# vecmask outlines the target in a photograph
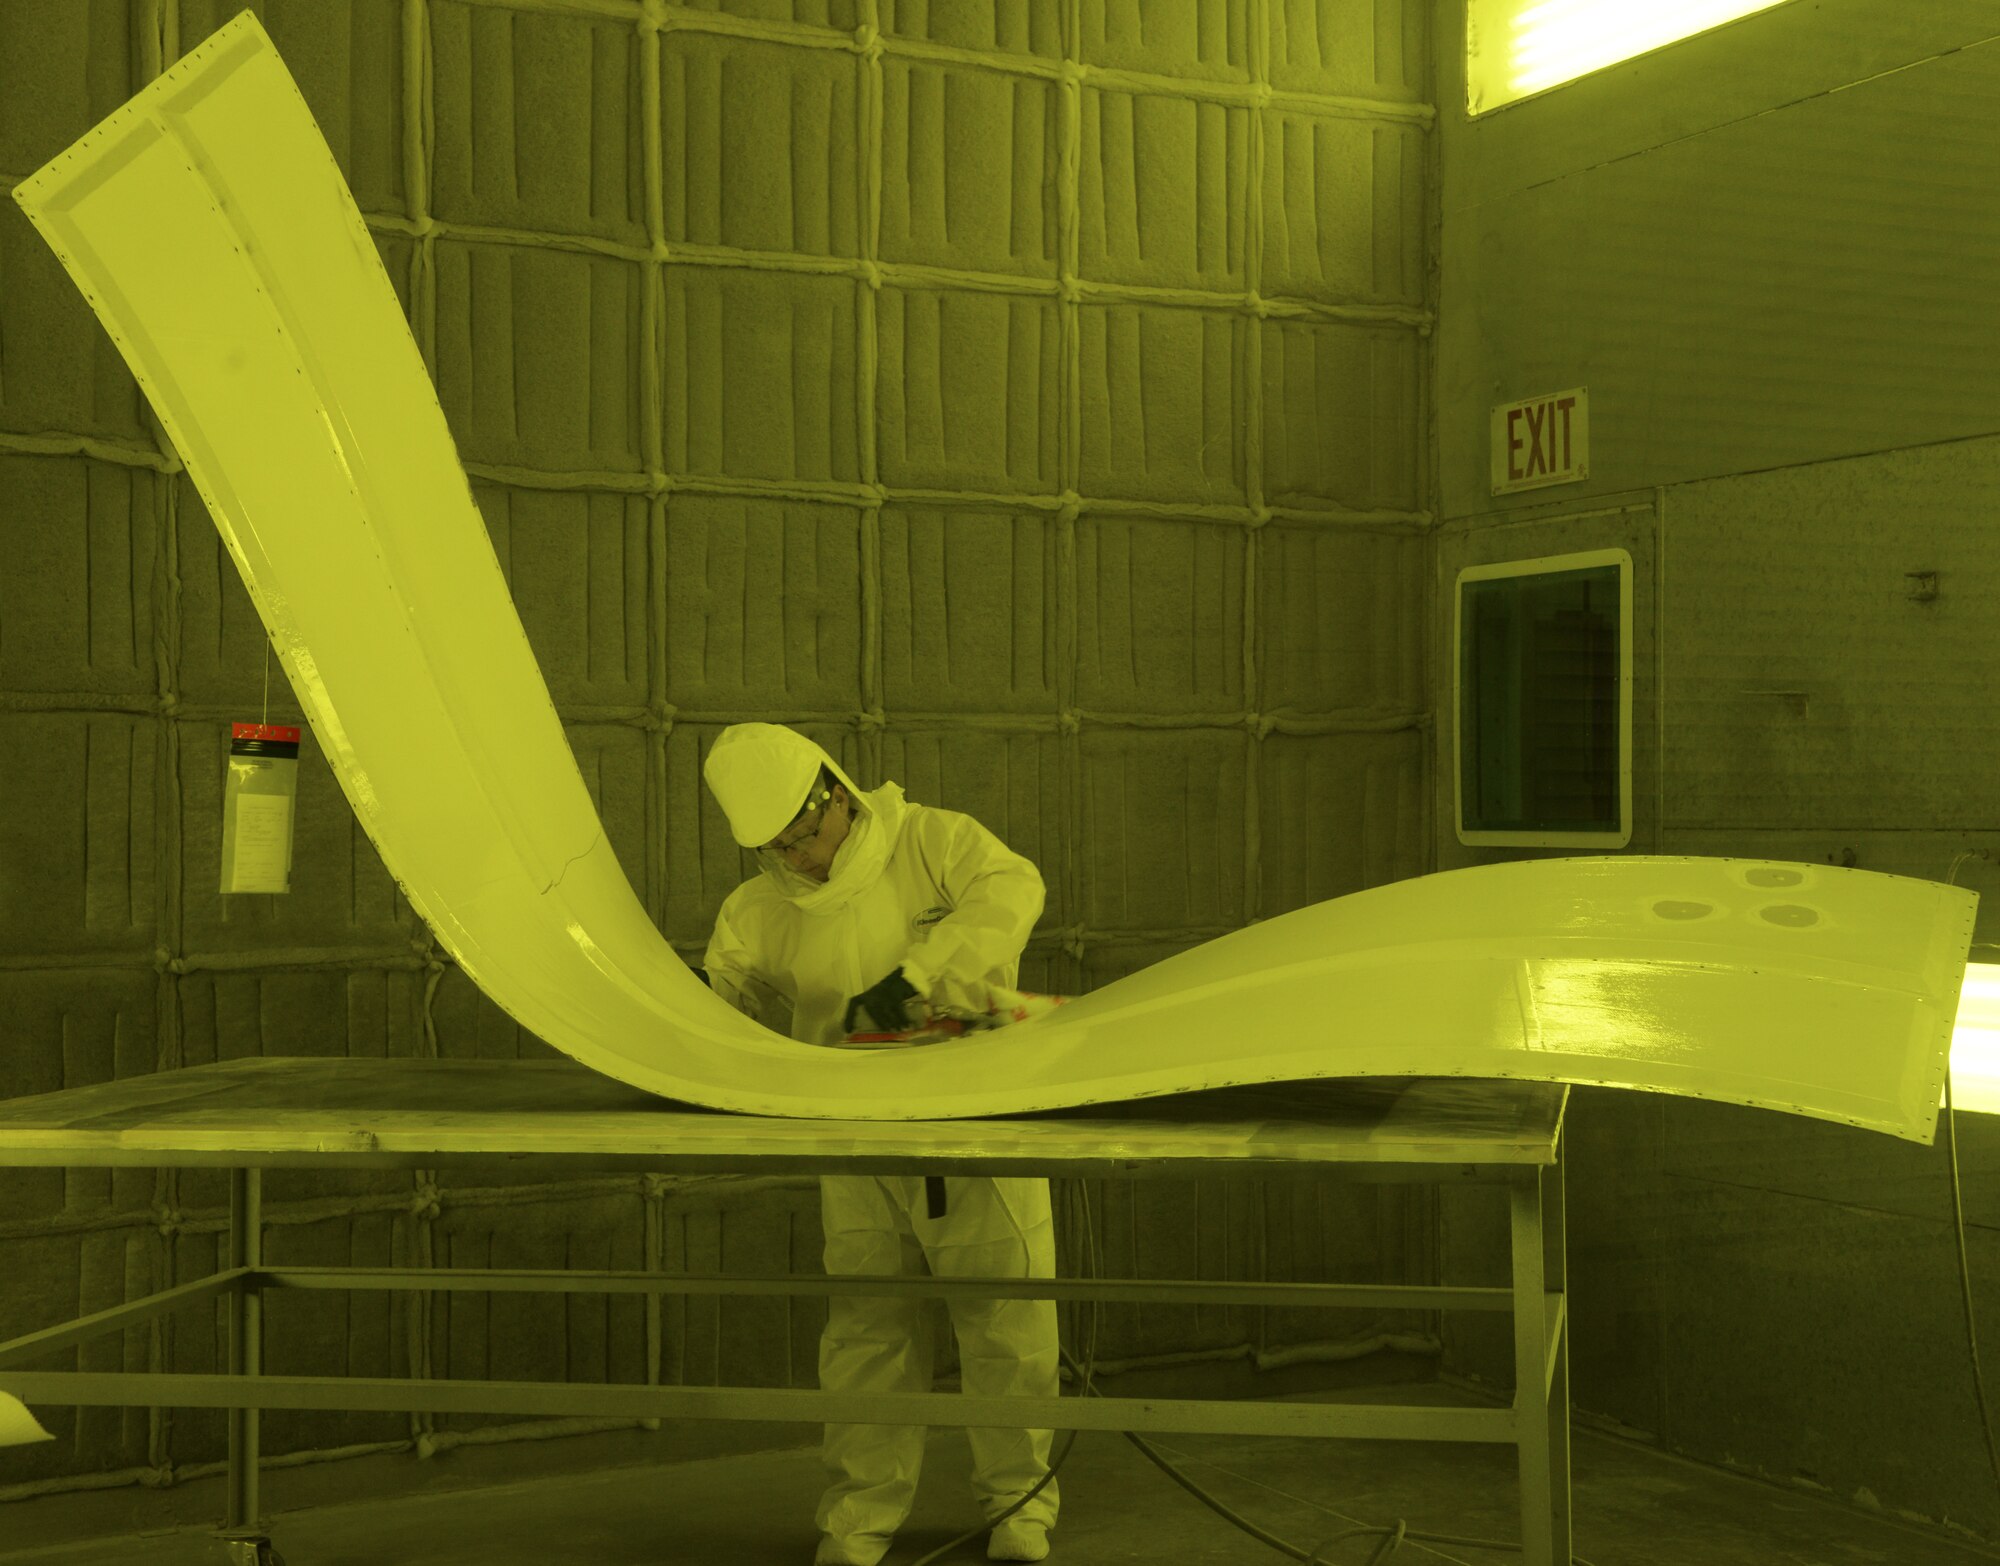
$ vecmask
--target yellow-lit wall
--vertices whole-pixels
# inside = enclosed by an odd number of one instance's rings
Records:
[[[1429,324],[1429,33],[1422,0],[1016,0],[980,7],[891,0],[712,0],[649,30],[630,6],[272,0],[256,6],[327,135],[411,318],[531,641],[613,844],[661,928],[691,957],[745,864],[700,856],[701,757],[723,724],[752,717],[800,725],[860,776],[978,816],[1044,870],[1049,906],[1022,968],[1029,985],[1077,992],[1254,919],[1425,868],[1423,363]],[[291,894],[223,899],[215,893],[226,724],[263,710],[263,631],[197,497],[90,311],[9,201],[0,206],[0,910],[0,1093],[35,1092],[254,1053],[510,1057],[544,1053],[447,962],[397,892],[309,739]],[[267,1183],[268,1255],[283,1263],[809,1269],[820,1243],[810,1181],[536,1183],[450,1170],[439,1176],[279,1173]],[[566,1310],[555,1297],[424,1302],[360,1295],[269,1310],[274,1370],[811,1384],[815,1301]],[[219,1176],[129,1171],[9,1173],[0,1184],[0,1337],[210,1269],[224,1202]],[[1097,1222],[1113,1273],[1414,1277],[1430,1260],[1428,1208],[1405,1191],[1100,1185]],[[241,8],[232,0],[0,4],[0,176],[27,175]],[[112,1477],[156,1483],[222,1452],[222,1416],[51,1410],[57,1443],[0,1453],[0,1496]],[[1199,1352],[1242,1363],[1262,1344],[1381,1325],[1149,1308],[1107,1313],[1107,1359]],[[435,1450],[495,1421],[273,1413],[267,1451]],[[209,1369],[219,1344],[200,1316],[129,1346],[137,1364]],[[636,1456],[745,1437],[710,1430],[621,1447]],[[269,716],[298,721],[280,674]]]
[[[1451,579],[1464,564],[1621,545],[1635,561],[1635,850],[1830,862],[1960,883],[1985,894],[1974,959],[2000,952],[2000,830],[1992,671],[2000,659],[2000,562],[1991,497],[2000,474],[2000,368],[1982,330],[2000,286],[2000,55],[1990,6],[1970,1],[1823,0],[1785,5],[1469,122],[1464,116],[1456,3],[1439,7],[1441,245],[1434,657],[1444,662]],[[1989,1531],[2000,1522],[1969,1384],[1944,1152],[1749,1109],[1577,1089],[1569,1125],[1575,1400],[1698,1457]],[[1583,483],[1497,499],[1488,492],[1487,419],[1492,404],[1580,384],[1591,394],[1590,478]],[[1984,1198],[2000,1143],[1983,1115],[1958,1126],[1982,1340],[2000,1330],[1999,1259]],[[1451,834],[1447,722],[1439,725],[1439,867],[1522,851],[1464,849]],[[1504,1380],[1506,1346],[1475,1324],[1454,1330],[1451,1364]],[[1449,1266],[1477,1274],[1495,1268],[1469,1210],[1451,1210]]]

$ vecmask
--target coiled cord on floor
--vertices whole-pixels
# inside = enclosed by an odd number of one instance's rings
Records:
[[[1175,1482],[1227,1522],[1274,1549],[1310,1566],[1331,1566],[1324,1552],[1351,1538],[1383,1535],[1383,1543],[1369,1559],[1367,1566],[1380,1566],[1408,1540],[1498,1551],[1521,1551],[1521,1542],[1442,1534],[1413,1530],[1403,1518],[1389,1525],[1360,1525],[1343,1530],[1307,1550],[1272,1533],[1239,1514],[1200,1487],[1136,1432],[1120,1433]],[[1582,1557],[1571,1555],[1572,1566],[1591,1566]]]
[[[1414,1530],[1401,1518],[1389,1525],[1358,1525],[1334,1534],[1308,1550],[1270,1532],[1211,1495],[1136,1432],[1124,1431],[1122,1435],[1175,1483],[1231,1525],[1277,1551],[1310,1566],[1334,1566],[1325,1552],[1352,1538],[1381,1536],[1381,1543],[1369,1557],[1366,1566],[1382,1566],[1407,1540],[1497,1551],[1522,1551],[1521,1542],[1460,1536]],[[922,1556],[910,1566],[927,1566],[1012,1516],[1043,1490],[1066,1462],[1080,1432],[1073,1427],[1046,1475],[1003,1513]],[[1090,1323],[1085,1363],[1081,1367],[1067,1350],[1058,1351],[1077,1379],[1080,1395],[1102,1396],[1093,1383],[1100,1319],[1101,1301],[1090,1301]],[[1073,1186],[1079,1198],[1091,1279],[1103,1276],[1087,1189],[1081,1180]],[[1584,1558],[1571,1554],[1571,1566],[1591,1566]]]

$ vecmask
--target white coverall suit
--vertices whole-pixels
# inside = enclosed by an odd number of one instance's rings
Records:
[[[896,782],[863,794],[822,748],[787,728],[746,723],[720,737],[705,770],[726,810],[754,778],[781,774],[791,805],[774,818],[731,817],[738,843],[763,843],[782,831],[824,765],[860,807],[824,884],[772,863],[724,900],[703,962],[715,992],[754,1016],[771,990],[792,1004],[791,1037],[824,1045],[842,1039],[845,1003],[899,967],[920,996],[934,1005],[984,1009],[987,985],[1016,986],[1021,951],[1045,903],[1045,886],[1035,866],[966,814],[906,802]],[[949,1177],[945,1216],[928,1217],[924,1178],[851,1175],[820,1179],[826,1272],[955,1275],[1054,1277],[1055,1254],[1048,1181],[1040,1178]],[[912,1507],[924,1448],[922,1426],[828,1424],[822,1453],[832,1481],[819,1506],[820,1566],[875,1566]],[[931,1390],[933,1340],[924,1299],[833,1296],[820,1347],[821,1388],[885,1393]],[[1054,1397],[1059,1393],[1058,1325],[1053,1300],[950,1300],[965,1393]],[[1046,1474],[1052,1432],[970,1427],[974,1495],[989,1522]],[[1053,1480],[1005,1525],[1008,1530],[1053,1526],[1059,1497]]]

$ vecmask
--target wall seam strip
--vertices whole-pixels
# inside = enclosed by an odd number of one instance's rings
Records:
[[[1245,748],[1244,853],[1245,872],[1243,910],[1246,923],[1257,922],[1265,913],[1261,858],[1261,785],[1266,724],[1262,714],[1263,674],[1258,645],[1258,585],[1260,580],[1265,487],[1264,410],[1262,379],[1263,324],[1255,309],[1262,281],[1265,137],[1263,102],[1268,100],[1270,21],[1269,0],[1251,0],[1246,42],[1255,103],[1249,114],[1246,179],[1244,264],[1246,294],[1253,310],[1244,324],[1243,373],[1244,419],[1243,477],[1251,528],[1245,540],[1243,655],[1249,724]]]

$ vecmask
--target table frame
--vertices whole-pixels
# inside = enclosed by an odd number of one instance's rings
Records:
[[[1566,1252],[1560,1117],[1545,1162],[1490,1161],[1327,1162],[1222,1166],[1239,1175],[1302,1169],[1363,1182],[1503,1185],[1509,1196],[1511,1287],[1081,1279],[1023,1279],[447,1269],[270,1267],[262,1256],[262,1167],[385,1164],[428,1167],[491,1164],[495,1156],[325,1153],[260,1154],[258,1165],[229,1162],[230,1221],[225,1268],[199,1279],[0,1344],[0,1389],[30,1404],[224,1408],[229,1413],[225,1529],[254,1537],[259,1521],[260,1410],[267,1408],[823,1422],[888,1422],[933,1425],[1456,1441],[1515,1445],[1525,1566],[1569,1566],[1571,1541]],[[1512,1406],[1481,1409],[1147,1397],[978,1398],[959,1393],[871,1394],[802,1389],[267,1375],[262,1356],[263,1299],[274,1291],[330,1289],[673,1294],[861,1294],[1484,1311],[1512,1311],[1516,1384]],[[23,1363],[218,1297],[227,1303],[228,1354],[226,1374],[21,1370]],[[1045,1175],[1183,1173],[1185,1168],[1120,1160],[1008,1157],[1000,1159],[930,1158],[927,1172]],[[769,1174],[769,1158],[712,1154],[647,1162]],[[820,1159],[818,1172],[906,1172],[907,1158],[860,1157]],[[229,1161],[211,1152],[176,1157],[154,1150],[116,1161],[211,1165]],[[45,1149],[25,1157],[0,1144],[0,1164],[62,1162]],[[564,1158],[565,1166],[630,1161]]]

